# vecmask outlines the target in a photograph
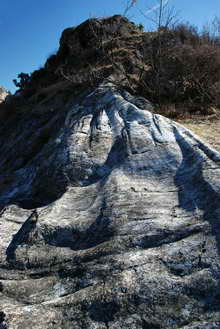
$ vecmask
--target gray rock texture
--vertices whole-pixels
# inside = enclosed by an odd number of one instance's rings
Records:
[[[102,84],[90,94],[86,94],[58,109],[53,106],[43,113],[33,111],[12,119],[0,128],[1,149],[0,166],[1,207],[0,232],[0,328],[19,329],[85,329],[209,329],[220,328],[220,154],[208,147],[190,132],[181,126],[159,115],[153,114],[151,105],[142,98],[136,98],[107,84]]]

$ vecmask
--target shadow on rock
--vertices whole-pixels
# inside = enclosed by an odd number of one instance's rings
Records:
[[[6,325],[5,318],[6,316],[4,312],[1,311],[0,314],[0,329],[6,329],[9,327]]]
[[[176,173],[175,179],[175,183],[178,188],[179,207],[183,209],[188,212],[195,212],[195,216],[198,209],[203,211],[203,220],[207,221],[210,223],[213,236],[215,237],[219,255],[220,253],[220,192],[215,190],[213,186],[205,180],[203,172],[204,172],[203,164],[204,166],[204,160],[202,156],[182,137],[175,127],[174,133],[178,144],[181,150],[183,159],[181,164]]]
[[[46,243],[58,247],[67,247],[73,250],[85,250],[96,246],[111,239],[115,235],[115,230],[112,224],[111,218],[104,215],[104,210],[106,206],[105,201],[103,201],[99,214],[95,221],[85,230],[80,231],[79,229],[75,229],[71,227],[60,227],[56,229],[51,232],[42,232],[43,237]]]
[[[89,315],[92,320],[97,322],[106,323],[113,321],[116,316],[116,315],[120,310],[120,306],[117,302],[113,301],[106,302],[97,300],[93,302],[89,309]]]
[[[6,251],[7,258],[6,259],[8,263],[12,264],[17,261],[16,260],[16,249],[20,246],[24,244],[28,244],[29,245],[34,242],[32,241],[34,240],[37,233],[36,229],[36,225],[38,217],[36,210],[35,209],[32,213],[23,224],[19,231],[15,234]]]
[[[120,166],[127,159],[128,155],[128,147],[126,137],[117,136],[109,152],[106,160],[104,164],[94,170],[91,176],[83,181],[83,186],[87,186],[98,182],[102,180],[103,179],[107,179],[111,173],[113,169],[114,169]]]

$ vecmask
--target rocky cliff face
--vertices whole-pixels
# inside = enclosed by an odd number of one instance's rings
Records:
[[[53,97],[40,100],[39,93],[15,113],[2,123],[0,130],[1,152],[0,165],[0,328],[17,329],[60,329],[105,329],[177,329],[209,329],[220,328],[220,207],[220,154],[210,148],[181,126],[153,112],[151,104],[144,98],[133,96],[115,83],[104,81],[98,86],[75,96],[75,86],[68,85],[68,100],[64,101],[60,83],[52,88]]]

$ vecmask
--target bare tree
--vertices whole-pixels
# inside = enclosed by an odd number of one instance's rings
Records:
[[[148,28],[151,30],[160,30],[161,27],[167,28],[171,28],[176,25],[179,20],[179,15],[177,11],[175,10],[174,6],[170,6],[168,1],[166,0],[160,0],[150,6],[148,6],[146,10],[139,9],[139,12],[143,15],[147,22],[151,23],[150,27]]]
[[[149,21],[151,26],[150,31],[154,30],[157,32],[155,40],[156,42],[156,47],[152,45],[152,51],[150,63],[149,63],[154,73],[155,78],[155,84],[154,89],[157,96],[157,101],[160,105],[161,101],[161,83],[163,67],[163,57],[166,56],[168,49],[166,49],[166,33],[169,29],[174,27],[178,21],[178,14],[173,7],[169,6],[169,0],[157,0],[155,3],[148,1],[145,2],[148,4],[148,8],[144,11],[140,9],[139,10],[148,23]],[[127,13],[133,6],[137,4],[137,1],[128,1],[127,6],[125,12]],[[141,80],[142,75],[141,73],[140,80]]]
[[[123,11],[123,16],[127,16],[126,15],[131,8],[135,6],[138,0],[127,0],[126,6],[124,12]]]
[[[213,20],[209,22],[206,23],[203,27],[201,34],[203,42],[207,44],[211,44],[216,45],[216,44],[220,45],[220,18],[216,16],[215,16]]]

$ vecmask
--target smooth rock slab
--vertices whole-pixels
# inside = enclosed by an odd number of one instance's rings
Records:
[[[0,240],[0,328],[47,329],[52,328],[125,329],[167,329],[171,328],[204,329],[220,328],[220,155],[202,142],[189,131],[162,116],[148,112],[149,104],[134,98],[126,92],[118,92],[112,85],[103,84],[88,96],[72,102],[65,108],[48,115],[46,122],[44,117],[34,118],[30,115],[22,118],[13,131],[1,130],[2,150],[0,181],[1,187],[0,201],[1,205]],[[43,139],[46,130],[48,137]]]

